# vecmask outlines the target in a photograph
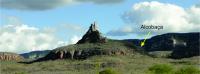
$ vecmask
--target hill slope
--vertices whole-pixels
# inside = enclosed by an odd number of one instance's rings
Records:
[[[198,32],[194,33],[169,33],[161,35],[158,35],[146,40],[145,47],[144,45],[143,49],[148,52],[159,51],[172,51],[171,57],[174,58],[185,58],[195,56],[199,56],[200,54],[200,33]],[[134,44],[134,45],[139,46],[140,46],[140,42],[144,40],[130,39],[128,40],[124,40],[126,41],[135,43]]]
[[[53,50],[48,54],[44,57],[37,60],[36,61],[52,60],[61,59],[86,59],[92,56],[101,55],[127,55],[132,54],[136,51],[137,51],[135,46],[132,44],[124,41],[116,40],[109,40],[105,43],[91,43],[77,44],[66,46],[60,47]]]
[[[65,46],[57,48],[53,50],[48,54],[44,57],[37,60],[36,61],[54,60],[59,59],[86,59],[92,56],[101,55],[126,55],[134,53],[132,52],[137,48],[134,45],[129,42],[122,41],[118,40],[113,40],[107,39],[101,35],[101,33],[97,30],[96,25],[95,23],[90,25],[88,32],[87,30],[86,34],[77,42],[77,44]]]

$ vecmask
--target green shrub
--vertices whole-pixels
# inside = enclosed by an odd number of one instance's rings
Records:
[[[149,68],[149,73],[152,74],[172,74],[173,72],[173,67],[171,65],[165,64],[155,64],[157,65],[153,65],[153,66]]]
[[[193,66],[186,66],[184,67],[183,67],[179,69],[174,73],[176,74],[200,74],[200,70],[197,68]]]
[[[24,72],[16,72],[18,73],[14,73],[17,74],[28,74]]]
[[[99,72],[99,74],[117,74],[117,72],[111,69],[106,69],[104,70]]]
[[[95,66],[96,70],[96,74],[99,74],[99,72],[101,65],[100,63],[96,63]]]

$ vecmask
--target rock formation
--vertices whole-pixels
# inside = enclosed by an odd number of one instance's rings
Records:
[[[187,57],[198,56],[199,54],[200,49],[199,48],[199,39],[200,33],[171,33],[155,36],[149,39],[147,39],[145,44],[144,47],[141,48],[140,46],[140,42],[144,40],[138,40],[136,39],[132,40],[128,40],[128,42],[123,40],[112,40],[110,39],[106,40],[106,38],[102,37],[99,31],[97,30],[95,22],[94,24],[91,24],[90,28],[82,38],[82,39],[77,42],[77,44],[60,47],[57,48],[51,51],[45,56],[34,61],[33,62],[45,61],[48,60],[67,59],[78,59],[78,60],[82,59],[86,59],[93,56],[100,55],[126,55],[130,54],[139,53],[145,54],[145,52],[154,51],[172,51],[172,55],[170,52],[172,58],[180,58]],[[138,47],[134,46],[137,45],[138,45]],[[135,44],[132,43],[134,42]]]
[[[0,60],[9,61],[19,61],[23,60],[23,57],[17,54],[8,52],[0,52]]]
[[[93,56],[100,55],[126,55],[127,53],[128,52],[133,53],[129,51],[129,49],[133,48],[129,46],[132,46],[127,44],[129,43],[125,43],[115,40],[109,40],[112,42],[108,42],[106,38],[102,36],[101,35],[99,31],[97,30],[96,26],[95,22],[93,25],[92,23],[89,29],[86,33],[82,38],[82,39],[77,42],[77,44],[71,45],[60,47],[57,48],[51,51],[45,56],[34,61],[33,62],[45,61],[48,60],[65,59],[75,59],[79,60],[82,59],[86,59]],[[122,46],[119,46],[120,45]]]
[[[102,34],[97,30],[96,24],[94,21],[93,25],[92,23],[89,29],[86,33],[82,38],[82,39],[77,42],[77,44],[88,43],[105,43],[106,42],[106,38],[100,35]]]
[[[56,50],[52,51],[44,57],[37,60],[38,61],[52,60],[61,59],[75,59],[79,60],[82,59],[86,59],[92,56],[99,55],[126,55],[127,51],[126,53],[126,50],[108,50],[110,49],[106,50],[103,50],[99,48],[89,48],[91,49],[79,50],[65,50],[67,51]],[[59,49],[61,48],[56,48]]]

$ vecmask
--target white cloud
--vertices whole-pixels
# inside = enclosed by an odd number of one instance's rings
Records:
[[[1,7],[3,8],[10,9],[25,10],[46,10],[55,8],[60,7],[66,5],[78,4],[87,3],[102,4],[106,4],[119,3],[123,1],[124,0],[0,0]]]
[[[122,18],[126,23],[127,24],[132,25],[133,29],[133,32],[137,34],[142,33],[149,31],[151,31],[158,34],[159,33],[179,32],[199,32],[200,26],[200,7],[194,5],[189,8],[184,8],[173,4],[156,2],[157,1],[154,1],[150,2],[143,2],[134,4],[130,11],[124,13],[122,17]],[[142,24],[149,25],[161,25],[165,28],[162,30],[141,30],[140,28]],[[128,32],[123,32],[126,33]]]
[[[62,46],[70,44],[74,44],[81,38],[77,36],[79,32],[83,30],[83,27],[80,25],[69,24],[65,24],[53,26],[46,27],[40,28],[32,26],[21,24],[24,23],[21,19],[15,16],[12,16],[3,14],[0,17],[2,20],[2,22],[0,24],[0,52],[12,52],[21,53],[33,51],[38,50],[49,50]]]
[[[112,30],[107,33],[108,36],[122,36],[127,35],[133,33],[133,28],[130,26],[127,25],[121,28]]]
[[[74,35],[76,36],[73,36],[70,40],[70,44],[76,44],[81,38],[81,37]]]
[[[1,27],[0,28],[0,51],[3,52],[15,52],[19,53],[32,51],[39,50],[43,50],[52,49],[61,46],[69,44],[75,43],[79,38],[76,36],[71,39],[71,41],[65,41],[59,40],[59,38],[53,33],[44,31],[43,29],[38,29],[40,28],[33,27],[26,25],[5,25]]]
[[[192,6],[191,8],[186,11],[191,14],[188,14],[188,18],[190,23],[196,26],[198,26],[200,25],[200,7],[196,6]],[[197,27],[197,28],[198,28],[199,27]]]

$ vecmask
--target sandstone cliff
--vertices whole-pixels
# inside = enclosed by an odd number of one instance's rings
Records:
[[[11,61],[19,61],[23,60],[23,57],[17,54],[8,52],[0,52],[0,60]]]

